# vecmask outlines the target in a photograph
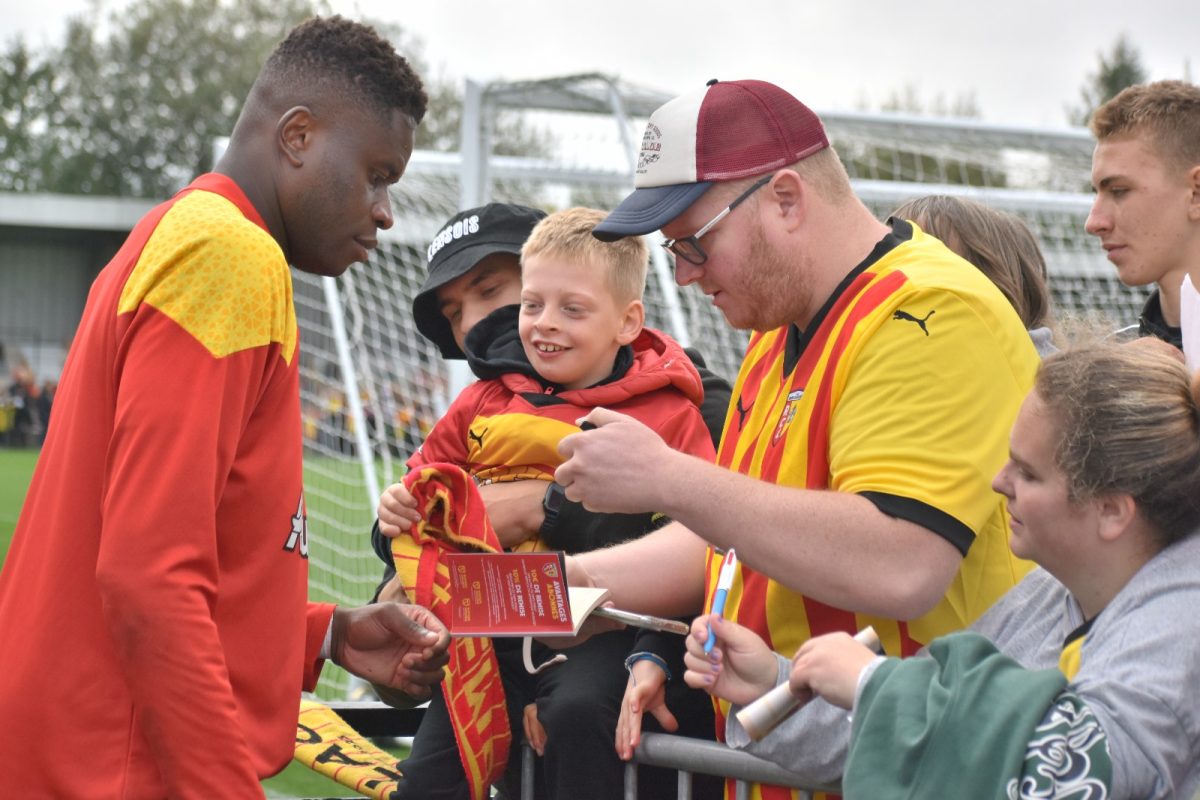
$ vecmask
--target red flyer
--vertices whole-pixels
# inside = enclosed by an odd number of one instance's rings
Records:
[[[565,577],[565,563],[561,552],[524,552],[520,553],[448,553],[441,559],[450,571],[450,602],[435,609],[436,614],[454,636],[520,636],[571,635],[575,632]],[[590,608],[580,616],[579,622],[590,612]]]

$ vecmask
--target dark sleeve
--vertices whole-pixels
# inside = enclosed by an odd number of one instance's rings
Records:
[[[378,520],[373,523],[371,534],[371,541],[372,547],[377,556],[382,560],[385,566],[382,578],[372,597],[371,602],[378,602],[379,595],[383,588],[396,574],[395,568],[391,553],[391,541],[380,532]]]
[[[689,347],[685,351],[700,375],[705,396],[699,408],[711,435],[714,447],[719,447],[721,437],[732,393],[732,388],[728,381],[707,369],[705,359],[696,349]]]
[[[390,540],[380,532],[378,519],[376,519],[371,530],[371,542],[373,550],[383,563],[388,565],[392,565],[391,545]]]
[[[686,667],[683,660],[685,648],[684,636],[645,628],[640,628],[637,632],[630,653],[649,652],[659,657],[667,664],[671,681],[682,681],[682,677]],[[690,625],[692,618],[679,617],[678,620]]]
[[[620,543],[640,536],[664,524],[665,518],[653,513],[630,514],[589,512],[579,503],[564,500],[554,524],[542,528],[540,535],[545,545],[551,549],[564,551],[569,554],[576,554]]]
[[[385,566],[381,580],[373,594],[370,602],[373,603],[379,602],[379,597],[384,587],[396,576],[395,565],[390,563]]]

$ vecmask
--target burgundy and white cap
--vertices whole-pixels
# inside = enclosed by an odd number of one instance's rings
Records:
[[[818,115],[790,94],[772,83],[755,80],[721,82],[714,80],[702,88],[668,101],[651,115],[644,134],[635,175],[635,190],[592,231],[597,238],[607,241],[649,233],[662,227],[690,207],[714,182],[727,181],[764,174],[796,162],[830,145]]]

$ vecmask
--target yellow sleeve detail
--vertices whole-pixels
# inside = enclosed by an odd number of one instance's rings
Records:
[[[296,350],[297,330],[290,272],[282,251],[268,233],[244,217],[235,205],[217,194],[196,190],[173,204],[150,236],[122,292],[117,313],[131,312],[146,302],[184,328],[216,358],[278,342],[285,361],[290,363]]]

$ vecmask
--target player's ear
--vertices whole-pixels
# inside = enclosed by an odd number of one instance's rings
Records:
[[[632,343],[640,333],[644,325],[644,319],[645,315],[644,306],[641,300],[632,300],[626,307],[622,319],[622,324],[617,339],[620,345],[624,345]]]
[[[277,140],[280,151],[292,165],[298,167],[303,166],[306,155],[312,144],[315,125],[315,119],[310,109],[304,106],[295,106],[284,113],[277,123]]]

